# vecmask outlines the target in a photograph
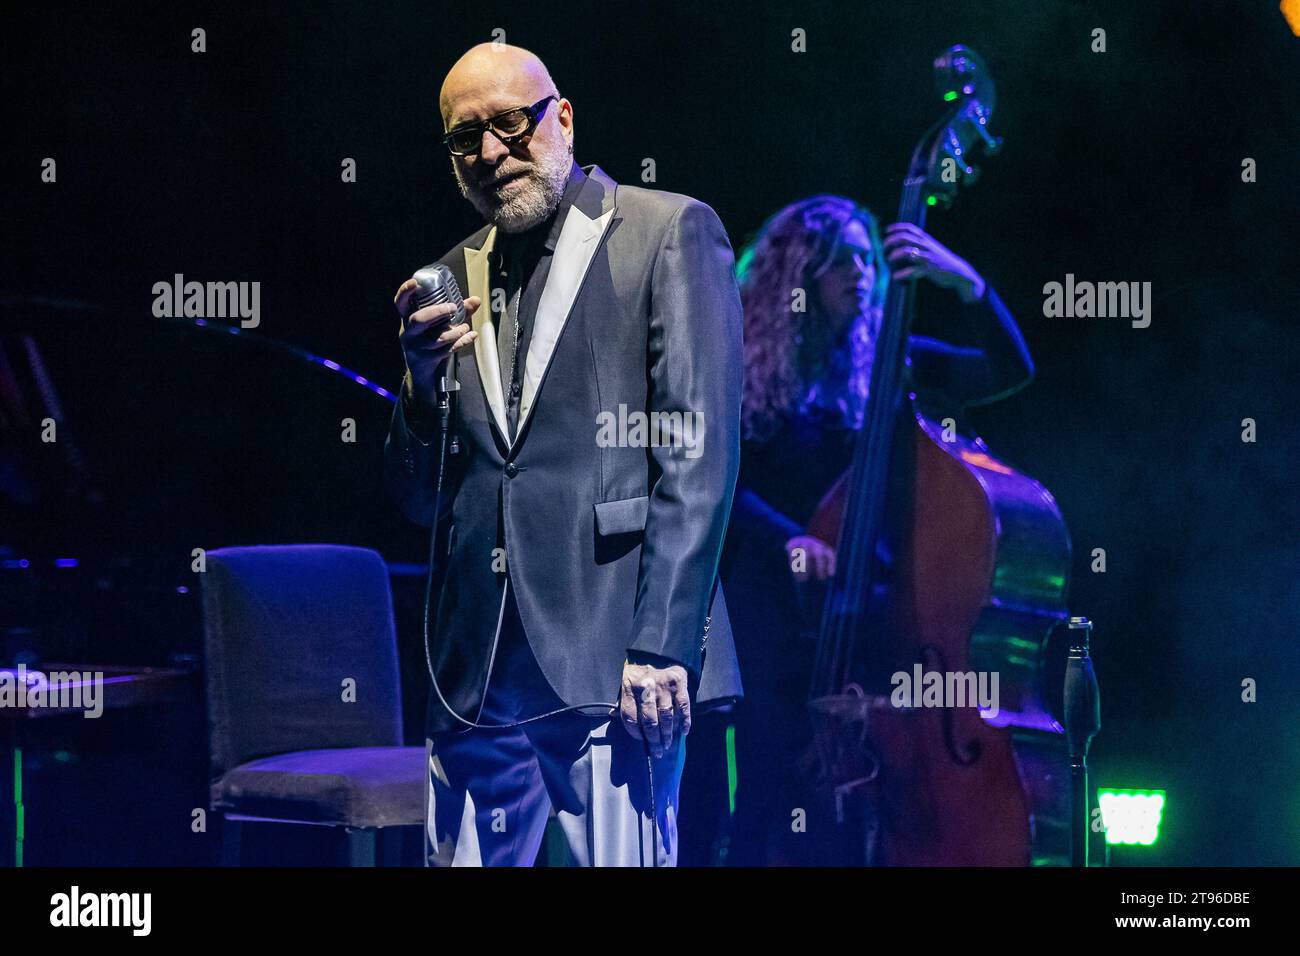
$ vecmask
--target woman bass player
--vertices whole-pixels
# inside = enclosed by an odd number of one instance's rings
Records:
[[[937,419],[960,419],[963,408],[1004,398],[1029,383],[1033,365],[1011,315],[985,279],[967,262],[914,224],[895,224],[880,234],[872,213],[845,197],[821,195],[790,204],[772,216],[742,253],[737,268],[744,311],[745,379],[742,412],[742,461],[721,571],[745,676],[746,701],[736,715],[737,794],[728,863],[757,864],[789,861],[780,844],[792,833],[792,788],[807,771],[797,765],[809,731],[806,707],[813,650],[798,592],[836,572],[834,546],[806,532],[806,526],[823,497],[849,466],[868,390],[875,338],[889,281],[923,280],[945,292],[933,306],[948,305],[950,337],[962,346],[913,335],[909,343],[910,389],[916,393],[918,407]]]

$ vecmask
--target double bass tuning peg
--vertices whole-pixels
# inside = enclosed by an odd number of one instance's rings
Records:
[[[986,154],[990,155],[994,155],[1000,151],[1003,142],[1003,138],[999,136],[996,137],[989,133],[987,125],[981,122],[976,124],[975,128],[982,140]]]

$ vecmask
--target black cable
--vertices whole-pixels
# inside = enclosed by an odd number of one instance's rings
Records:
[[[649,789],[650,814],[652,826],[652,867],[657,868],[658,852],[657,829],[657,814],[653,774],[652,759],[648,743],[642,739],[645,751]]]

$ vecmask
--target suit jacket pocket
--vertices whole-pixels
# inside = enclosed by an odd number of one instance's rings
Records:
[[[597,533],[604,536],[643,531],[648,513],[648,494],[638,497],[597,503],[594,507]]]

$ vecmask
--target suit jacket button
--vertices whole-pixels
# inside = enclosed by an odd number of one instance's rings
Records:
[[[507,477],[512,478],[518,474],[519,469],[515,462],[512,461],[507,463],[504,470]]]

